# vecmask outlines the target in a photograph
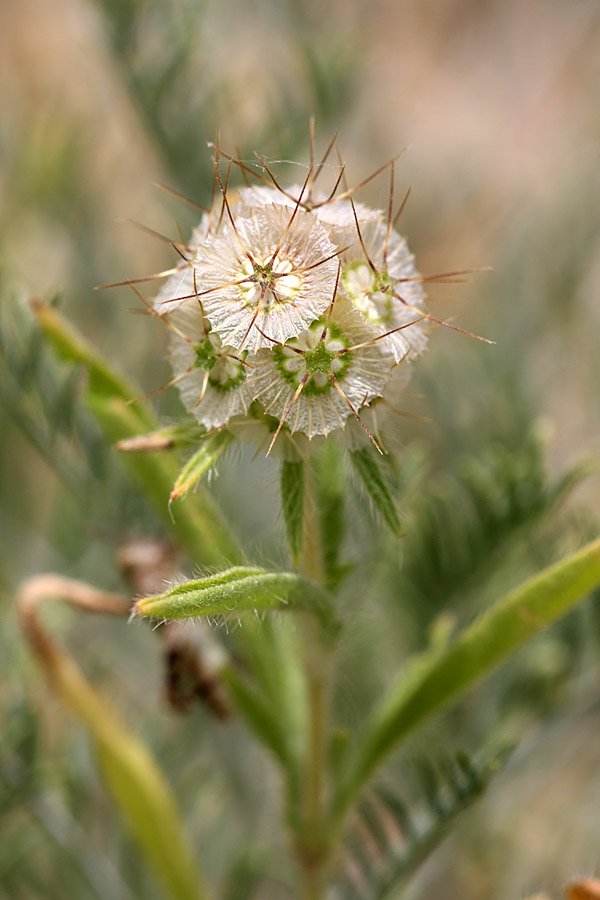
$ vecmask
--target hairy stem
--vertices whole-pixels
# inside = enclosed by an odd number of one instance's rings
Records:
[[[306,622],[304,663],[307,683],[308,723],[304,785],[300,832],[297,844],[298,856],[303,875],[303,900],[321,900],[324,894],[325,882],[325,872],[328,861],[327,838],[325,832],[325,781],[329,703],[330,660],[318,623],[311,619]],[[316,524],[317,519],[312,488],[313,480],[309,470],[305,483],[303,554],[299,566],[304,577],[319,585],[323,584],[324,574]]]

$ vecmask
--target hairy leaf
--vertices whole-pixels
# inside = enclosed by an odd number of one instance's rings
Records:
[[[170,501],[181,498],[209,471],[228,447],[234,438],[229,431],[220,431],[205,438],[198,449],[191,457],[183,467],[174,485],[170,495]]]
[[[395,536],[399,537],[403,535],[402,527],[390,488],[381,469],[380,462],[369,447],[349,453],[353,467],[375,508]]]
[[[326,627],[331,628],[333,621],[333,610],[329,599],[325,593],[316,586],[293,573],[267,571],[260,568],[236,567],[204,578],[175,585],[163,594],[143,598],[138,601],[134,609],[137,614],[155,617],[171,619],[199,616],[236,615],[246,612],[282,611],[287,610],[313,612]]]
[[[206,428],[199,423],[183,421],[179,424],[165,427],[149,433],[130,438],[125,438],[117,443],[117,449],[123,452],[152,452],[171,449],[177,447],[197,444],[206,434]]]

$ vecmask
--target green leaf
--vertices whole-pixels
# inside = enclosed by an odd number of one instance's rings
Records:
[[[350,453],[350,458],[352,465],[372,503],[394,535],[398,537],[402,536],[403,532],[392,494],[382,471],[380,462],[370,448],[364,448]]]
[[[468,628],[447,648],[425,654],[414,661],[407,671],[402,671],[372,715],[366,726],[348,777],[338,796],[336,813],[339,817],[375,771],[404,738],[422,722],[480,679],[539,631],[564,614],[600,582],[600,540],[597,540],[526,582],[491,608]]]
[[[281,720],[271,705],[255,688],[249,685],[231,669],[223,669],[222,676],[232,696],[237,709],[258,739],[269,749],[286,770],[290,765],[289,749],[284,728]]]
[[[303,642],[302,636],[294,623],[288,619],[267,617],[260,621],[251,619],[244,623],[244,638],[245,668],[250,671],[261,693],[268,701],[284,726],[294,753],[299,760],[305,749],[306,727],[306,688],[304,676],[299,660]]]
[[[435,766],[431,760],[421,759],[419,765],[421,777],[412,777],[412,783],[422,781],[421,791],[424,795],[420,800],[412,801],[409,808],[406,803],[395,791],[383,786],[375,786],[376,803],[366,797],[357,814],[358,826],[355,841],[350,835],[350,843],[365,846],[367,834],[378,852],[369,854],[362,862],[362,877],[369,887],[362,892],[374,900],[380,900],[397,894],[399,889],[446,836],[457,817],[479,800],[494,775],[501,770],[513,749],[511,745],[505,744],[485,750],[476,760],[458,752],[455,757],[442,757]]]
[[[454,471],[429,476],[425,490],[418,491],[415,502],[410,506],[403,566],[397,577],[398,595],[402,597],[403,619],[411,624],[408,642],[420,648],[424,645],[432,620],[450,607],[469,614],[468,603],[476,604],[478,586],[487,583],[507,554],[531,539],[532,530],[553,511],[585,474],[585,468],[579,465],[560,477],[550,476],[546,471],[544,434],[539,424],[514,449],[494,442],[482,446],[476,455],[456,461]]]
[[[122,452],[153,452],[171,449],[175,447],[193,445],[197,444],[206,434],[206,428],[197,422],[185,421],[179,424],[165,427],[146,434],[124,439],[117,442],[116,448]]]
[[[131,402],[136,396],[134,390],[117,374],[110,369],[96,352],[54,309],[37,301],[33,308],[37,319],[46,336],[58,354],[66,361],[84,366],[88,374],[88,383],[85,395],[86,403],[98,421],[107,439],[112,443],[135,437],[156,429],[157,423],[148,404]],[[169,456],[144,453],[127,453],[122,459],[142,488],[146,496],[177,534],[197,562],[205,566],[242,561],[242,552],[223,519],[219,509],[208,493],[198,489],[195,503],[181,505],[173,522],[169,518],[168,499],[179,472],[177,460]]]
[[[71,362],[83,364],[87,368],[89,376],[89,388],[92,394],[107,397],[119,397],[128,401],[136,396],[131,386],[124,378],[113,371],[91,348],[77,331],[53,308],[36,299],[32,304],[36,317],[46,336],[50,340],[58,354]],[[136,408],[136,416],[148,426],[152,425],[152,418],[146,407],[140,404]]]
[[[163,594],[146,597],[138,601],[133,610],[138,614],[169,619],[199,616],[236,615],[246,612],[281,611],[288,610],[312,612],[317,615],[323,625],[329,628],[333,625],[333,610],[329,599],[325,593],[316,586],[293,573],[279,572],[270,572],[260,568],[246,567],[236,567],[207,577],[175,585]]]
[[[203,439],[201,445],[183,467],[174,485],[169,498],[171,502],[184,496],[207,472],[217,461],[234,439],[229,431],[220,431]]]
[[[319,541],[325,582],[331,589],[338,585],[348,567],[340,566],[340,556],[346,532],[346,518],[344,514],[344,505],[346,483],[344,467],[341,463],[339,447],[335,441],[327,441],[312,462],[312,472],[314,480],[313,495],[317,513],[319,529]]]
[[[281,499],[287,537],[293,562],[298,565],[302,549],[304,518],[305,465],[303,461],[293,461],[283,460],[281,470]]]
[[[243,629],[237,630],[244,635],[244,663],[241,672],[230,668],[223,670],[223,677],[230,690],[238,711],[259,740],[265,744],[279,761],[286,772],[288,806],[290,810],[298,810],[301,774],[306,742],[307,717],[306,685],[299,659],[302,641],[299,631],[289,619],[267,617],[258,622],[253,617],[245,621]]]
[[[194,862],[192,853],[184,838],[180,818],[170,790],[154,759],[144,744],[129,730],[103,698],[85,679],[71,659],[57,649],[53,656],[51,677],[60,694],[73,713],[85,723],[94,741],[103,777],[133,835],[161,883],[173,900],[200,900],[204,895],[201,879]]]

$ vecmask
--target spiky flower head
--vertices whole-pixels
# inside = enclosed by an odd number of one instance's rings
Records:
[[[225,426],[232,417],[246,412],[250,404],[246,387],[248,368],[246,361],[247,352],[224,344],[220,334],[213,330],[198,304],[185,303],[171,315],[171,348],[170,357],[174,373],[174,381],[178,384],[184,406],[191,412],[209,429]]]
[[[214,329],[228,344],[252,352],[271,345],[270,339],[284,341],[292,337],[318,317],[331,302],[331,290],[337,273],[336,249],[325,229],[316,218],[298,207],[292,210],[283,205],[270,204],[261,208],[246,207],[226,221],[218,234],[209,235],[197,251],[192,262],[198,297]]]
[[[394,159],[353,189],[346,186],[343,165],[329,167],[337,176],[329,192],[316,186],[335,143],[335,138],[317,165],[311,148],[311,162],[304,183],[283,187],[264,161],[259,158],[260,171],[214,146],[215,185],[212,202],[187,244],[173,243],[181,258],[174,268],[151,278],[168,277],[152,305],[141,299],[170,329],[173,383],[179,387],[184,405],[207,431],[224,428],[272,449],[278,436],[285,453],[296,446],[303,456],[310,445],[332,434],[344,435],[347,447],[369,440],[380,450],[379,423],[396,410],[397,395],[407,387],[411,361],[425,349],[430,323],[441,323],[425,310],[424,281],[455,281],[460,272],[423,279],[405,240],[394,227],[407,199],[394,212]],[[390,175],[389,201],[385,210],[371,208],[354,200],[357,191],[388,168]],[[233,191],[229,186],[233,169],[239,169],[246,184]]]
[[[394,360],[387,346],[374,340],[375,334],[345,300],[337,300],[330,311],[293,337],[267,350],[259,351],[253,359],[253,368],[247,383],[247,389],[262,405],[265,412],[286,423],[292,433],[299,431],[310,438],[344,428],[348,417],[383,393]]]
[[[397,362],[407,358],[412,358],[424,350],[427,342],[428,323],[425,313],[423,284],[414,263],[414,257],[409,251],[406,240],[379,219],[356,225],[360,235],[343,255],[341,282],[342,292],[359,312],[381,333],[389,332],[388,342]]]

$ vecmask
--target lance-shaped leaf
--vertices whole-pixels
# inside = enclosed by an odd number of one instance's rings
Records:
[[[340,557],[346,533],[346,519],[344,512],[346,486],[345,479],[345,470],[340,457],[340,448],[336,442],[328,441],[312,462],[312,475],[314,479],[313,495],[317,513],[317,520],[319,528],[319,544],[321,551],[325,582],[331,589],[335,588],[350,568],[341,564]]]
[[[220,431],[204,439],[200,446],[183,467],[174,485],[169,498],[170,502],[182,497],[211,469],[233,440],[231,433],[226,431]]]
[[[239,631],[244,633],[245,664],[242,670],[229,666],[221,672],[238,712],[261,743],[267,747],[285,771],[287,804],[291,810],[298,810],[302,769],[306,740],[306,686],[302,671],[298,664],[299,646],[303,629],[297,629],[292,622],[267,618],[258,621],[250,616]]]
[[[281,468],[281,501],[288,542],[293,562],[298,565],[303,543],[305,478],[304,461],[293,461],[283,460]]]
[[[340,817],[374,772],[403,739],[422,722],[480,679],[539,631],[563,615],[600,582],[600,539],[529,580],[492,607],[469,627],[447,648],[419,657],[400,674],[371,716],[366,726],[347,779],[338,794],[335,816]]]
[[[350,459],[354,469],[363,487],[373,504],[375,508],[395,536],[400,537],[404,534],[392,494],[382,471],[380,462],[370,448],[365,448],[350,453]]]
[[[157,425],[150,407],[143,402],[131,404],[137,393],[120,375],[112,370],[92,347],[51,307],[37,301],[33,307],[37,319],[47,338],[59,356],[71,363],[84,366],[89,376],[84,399],[110,442],[118,442],[154,430]],[[207,565],[240,561],[241,552],[213,499],[205,492],[199,491],[195,503],[181,506],[172,524],[181,541],[197,560]],[[145,495],[165,519],[169,521],[168,500],[172,487],[178,475],[177,461],[163,454],[128,453],[122,459],[144,491]]]
[[[290,757],[287,737],[281,717],[276,715],[274,710],[265,697],[245,680],[238,676],[233,669],[224,669],[223,676],[238,710],[261,743],[270,750],[286,771],[290,768]]]
[[[268,571],[260,568],[248,567],[236,567],[204,578],[175,585],[163,594],[142,598],[135,604],[134,613],[166,619],[174,619],[199,616],[238,615],[245,612],[292,611],[302,611],[314,613],[327,631],[335,626],[333,607],[327,594],[315,585],[293,573]]]
[[[153,452],[172,449],[176,447],[197,444],[206,434],[205,427],[196,422],[184,422],[178,424],[164,427],[146,434],[123,439],[117,442],[116,447],[120,452]]]
[[[103,697],[86,679],[74,661],[41,627],[37,608],[48,600],[60,598],[84,610],[124,614],[128,610],[122,598],[99,591],[85,584],[57,576],[49,575],[33,578],[23,586],[17,602],[22,627],[32,649],[48,675],[50,684],[70,710],[86,727],[94,743],[103,778],[136,842],[159,881],[172,900],[201,900],[205,895],[200,873],[195,864],[191,849],[185,838],[176,804],[166,781],[148,748],[128,727]]]

